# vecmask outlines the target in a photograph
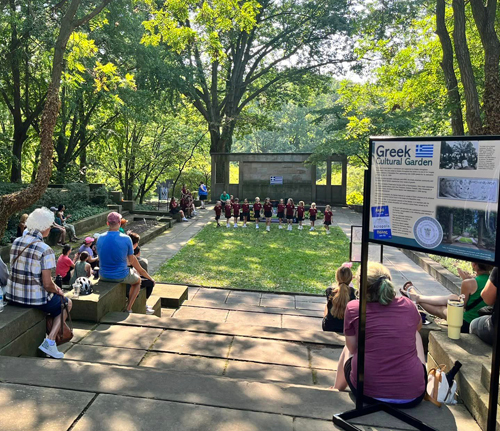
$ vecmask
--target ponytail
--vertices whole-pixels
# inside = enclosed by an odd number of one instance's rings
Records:
[[[344,283],[340,283],[338,287],[332,291],[332,295],[328,297],[328,300],[332,305],[330,309],[330,314],[334,317],[339,319],[343,319],[344,317],[346,306],[350,299],[350,288],[348,284]]]

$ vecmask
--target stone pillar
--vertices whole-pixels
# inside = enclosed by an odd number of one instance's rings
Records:
[[[121,204],[122,200],[122,192],[120,191],[111,191],[110,193],[110,197],[113,203],[114,202],[116,204]]]
[[[346,204],[347,186],[347,157],[344,157],[342,161],[342,198],[343,204]]]
[[[114,205],[107,205],[108,210],[110,211],[114,211],[120,213],[122,212],[122,205],[118,205],[116,204]]]
[[[326,197],[327,203],[331,204],[332,200],[332,193],[331,176],[332,172],[331,165],[331,157],[326,158],[326,166],[327,170],[326,174],[327,178],[326,187]]]
[[[317,198],[316,176],[316,169],[317,169],[316,165],[310,165],[311,181],[311,203],[316,202]]]
[[[135,208],[135,201],[131,200],[123,200],[122,202],[122,206],[124,211],[128,211],[133,212]]]
[[[239,162],[238,160],[239,166],[239,177],[238,192],[238,196],[240,200],[244,199],[243,194],[243,189],[244,175],[243,170],[244,163],[240,160]]]
[[[105,186],[104,184],[94,183],[89,183],[88,186],[90,191],[93,191]]]

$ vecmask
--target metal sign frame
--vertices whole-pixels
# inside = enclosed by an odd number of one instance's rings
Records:
[[[387,241],[371,239],[369,238],[370,224],[370,208],[373,141],[399,141],[403,140],[410,141],[464,140],[464,137],[455,137],[450,137],[370,138],[369,145],[369,165],[364,178],[363,228],[362,235],[361,269],[359,301],[358,357],[356,409],[333,415],[333,423],[343,429],[349,431],[360,431],[362,430],[347,421],[377,412],[382,411],[422,431],[435,431],[435,429],[389,405],[381,403],[365,407],[363,402],[364,394],[364,384],[366,325],[367,268],[369,243],[383,244],[422,252],[422,248],[398,245]],[[487,421],[487,431],[496,431],[497,406],[499,389],[500,360],[500,346],[499,335],[500,317],[495,324],[493,345],[488,416]],[[498,210],[497,212],[497,226],[494,262],[448,253],[432,251],[433,254],[451,257],[469,261],[482,262],[499,266],[500,260],[500,229],[498,229]],[[494,136],[467,136],[466,140],[498,140],[500,145],[500,137]],[[500,286],[497,286],[497,297],[494,312],[499,313],[500,303]],[[500,191],[499,193],[498,205],[500,210]]]

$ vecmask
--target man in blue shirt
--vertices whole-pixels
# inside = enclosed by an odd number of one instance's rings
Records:
[[[99,258],[99,264],[100,280],[106,281],[129,284],[131,285],[126,311],[132,313],[132,307],[140,291],[141,281],[141,275],[155,283],[152,277],[142,268],[134,254],[132,242],[129,236],[123,234],[119,231],[121,224],[121,216],[118,212],[113,212],[108,215],[107,222],[109,231],[101,235],[98,240],[96,245]],[[129,264],[133,267],[129,269]]]
[[[208,194],[208,189],[206,185],[202,182],[201,182],[199,186],[199,190],[198,193],[201,203],[201,209],[205,209],[205,200],[207,200]]]

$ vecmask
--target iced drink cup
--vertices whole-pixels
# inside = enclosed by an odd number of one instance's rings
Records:
[[[460,339],[461,328],[463,323],[464,306],[464,302],[459,300],[448,300],[447,308],[448,338],[457,340]]]

